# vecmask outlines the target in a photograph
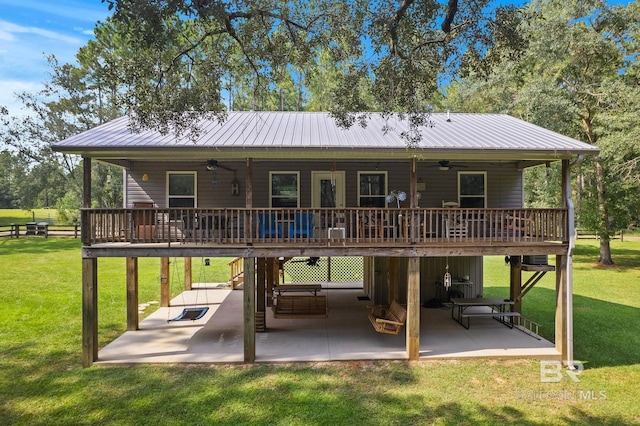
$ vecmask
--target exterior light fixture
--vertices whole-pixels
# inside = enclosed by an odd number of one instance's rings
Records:
[[[213,171],[217,169],[218,168],[218,164],[217,160],[208,160],[206,164],[206,169],[209,171]]]

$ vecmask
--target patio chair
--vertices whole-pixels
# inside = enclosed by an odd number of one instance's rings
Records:
[[[359,238],[370,239],[376,239],[382,237],[383,233],[382,221],[378,214],[373,212],[366,212],[358,217],[358,226]]]
[[[314,225],[313,224],[313,213],[299,212],[295,214],[295,221],[289,225],[289,237],[298,237],[305,236],[303,237],[313,238]]]
[[[282,228],[280,224],[276,222],[276,216],[270,213],[258,213],[258,230],[259,238],[272,237],[282,237]]]
[[[462,218],[461,214],[448,214],[445,220],[445,235],[447,239],[454,238],[466,238],[468,233],[468,224],[466,220]]]
[[[144,209],[149,209],[154,208],[154,202],[134,202],[131,218],[132,218],[133,228],[136,237],[140,239],[150,239],[154,238],[155,232],[155,218],[154,213],[148,210],[141,210]]]
[[[459,208],[460,206],[461,205],[457,202],[453,201],[446,201],[442,200],[442,208]]]
[[[193,214],[187,214],[182,216],[182,235],[186,238],[192,238],[196,236],[199,230],[198,222],[196,216]]]
[[[534,228],[535,230],[534,222],[533,218],[529,214],[521,215],[507,215],[504,227],[509,231],[516,237],[534,237],[535,235]]]

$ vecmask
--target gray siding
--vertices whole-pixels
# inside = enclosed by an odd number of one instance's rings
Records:
[[[421,285],[420,302],[423,303],[431,299],[444,297],[442,283],[448,261],[450,273],[454,284],[451,289],[465,291],[465,296],[474,297],[481,297],[483,293],[483,257],[453,257],[448,258],[438,257],[421,258],[420,269]],[[376,304],[389,304],[389,258],[373,258],[374,266],[373,274],[375,282],[371,296]],[[399,299],[401,303],[406,303],[407,266],[408,258],[401,258],[398,265],[399,283]],[[466,288],[455,285],[456,281],[467,274],[473,285]]]
[[[148,162],[134,162],[130,164],[127,182],[127,207],[131,207],[133,202],[142,201],[152,201],[159,207],[166,207],[166,171],[198,171],[198,207],[204,208],[227,207],[235,207],[240,208],[245,206],[245,162],[224,162],[225,166],[236,169],[236,177],[240,184],[240,191],[238,196],[231,195],[231,182],[235,176],[233,172],[219,168],[215,172],[217,184],[214,188],[211,183],[213,172],[206,171],[205,160],[199,163],[187,162],[156,163]],[[480,163],[466,163],[466,168],[453,168],[447,171],[438,170],[437,161],[419,161],[417,173],[420,180],[426,184],[426,191],[420,192],[419,207],[442,207],[442,201],[458,201],[458,171],[487,171],[487,208],[518,208],[523,206],[523,174],[512,165],[504,166]],[[307,207],[311,206],[311,171],[329,171],[333,166],[332,162],[327,162],[255,161],[253,176],[253,207],[267,207],[269,203],[269,171],[300,171],[300,207]],[[408,192],[410,179],[409,162],[360,162],[356,163],[336,162],[336,170],[345,171],[346,184],[345,184],[346,207],[357,207],[358,194],[357,177],[358,171],[371,171],[376,170],[388,172],[388,190],[399,190]],[[142,181],[142,177],[145,173],[149,176],[149,181]]]

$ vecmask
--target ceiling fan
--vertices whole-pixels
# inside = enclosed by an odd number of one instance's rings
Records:
[[[447,171],[451,168],[466,168],[467,166],[459,164],[453,164],[451,163],[447,160],[441,160],[440,162],[439,160],[437,167],[442,171]]]
[[[211,159],[213,160],[208,160],[206,163],[206,167],[208,171],[214,171],[219,168],[222,169],[235,172],[236,170],[227,166],[221,164],[216,160]]]

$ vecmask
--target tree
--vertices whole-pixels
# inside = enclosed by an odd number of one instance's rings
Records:
[[[22,208],[45,207],[53,206],[69,191],[75,192],[78,199],[82,191],[81,173],[77,173],[80,159],[76,156],[56,153],[51,150],[50,144],[84,131],[115,117],[118,113],[109,103],[102,100],[104,94],[109,92],[100,87],[97,70],[69,65],[59,65],[55,57],[51,56],[49,62],[51,69],[51,80],[45,83],[44,89],[36,93],[21,93],[17,95],[30,114],[21,117],[11,116],[5,108],[0,130],[0,137],[19,157],[25,159],[26,166],[21,177],[14,182],[14,206]],[[121,174],[114,171],[113,166],[94,167],[102,176],[100,180],[104,181],[109,175],[114,176],[114,185],[121,179]],[[96,197],[104,200],[105,185],[96,187]]]
[[[608,144],[616,145],[615,139],[625,139],[629,129],[614,128],[613,123],[625,114],[631,104],[626,98],[638,99],[638,83],[633,71],[637,57],[637,35],[639,18],[637,2],[625,7],[610,7],[598,0],[567,3],[559,0],[541,0],[533,2],[521,11],[518,32],[522,38],[522,43],[502,47],[500,51],[490,50],[484,58],[477,59],[480,63],[489,64],[487,73],[471,73],[451,90],[451,104],[456,106],[473,104],[482,109],[510,113],[535,123],[601,147],[603,152],[597,159],[588,159],[581,167],[583,192],[579,194],[580,208],[578,215],[580,225],[596,231],[600,239],[600,263],[613,264],[610,247],[610,239],[614,232],[630,223],[617,206],[620,199],[628,199],[629,183],[616,169],[623,170],[611,156],[617,149],[605,149]],[[628,119],[639,125],[637,115]],[[634,169],[630,158],[625,164]]]
[[[0,152],[0,208],[6,209],[19,207],[18,198],[18,190],[21,178],[26,175],[27,166],[23,158],[7,149],[5,149]]]
[[[105,0],[114,11],[113,18],[98,26],[116,26],[122,42],[110,80],[119,82],[118,103],[132,118],[136,127],[178,132],[193,129],[199,118],[225,119],[225,100],[230,96],[223,81],[237,81],[236,69],[251,73],[249,88],[255,93],[271,93],[286,74],[294,75],[293,81],[314,84],[305,71],[323,53],[341,69],[336,75],[335,88],[341,96],[333,96],[331,109],[340,124],[347,126],[365,117],[354,116],[354,112],[371,110],[372,102],[381,111],[410,113],[412,125],[422,124],[429,109],[431,96],[436,93],[438,78],[442,73],[456,68],[461,50],[476,43],[485,34],[488,15],[485,8],[489,0],[452,0],[354,1],[314,0],[299,2],[268,0],[242,1],[202,1],[176,0],[168,2],[150,2],[146,0]],[[353,90],[367,81],[371,82],[371,90]],[[303,87],[298,94],[309,91]],[[234,105],[239,98],[234,94]]]

